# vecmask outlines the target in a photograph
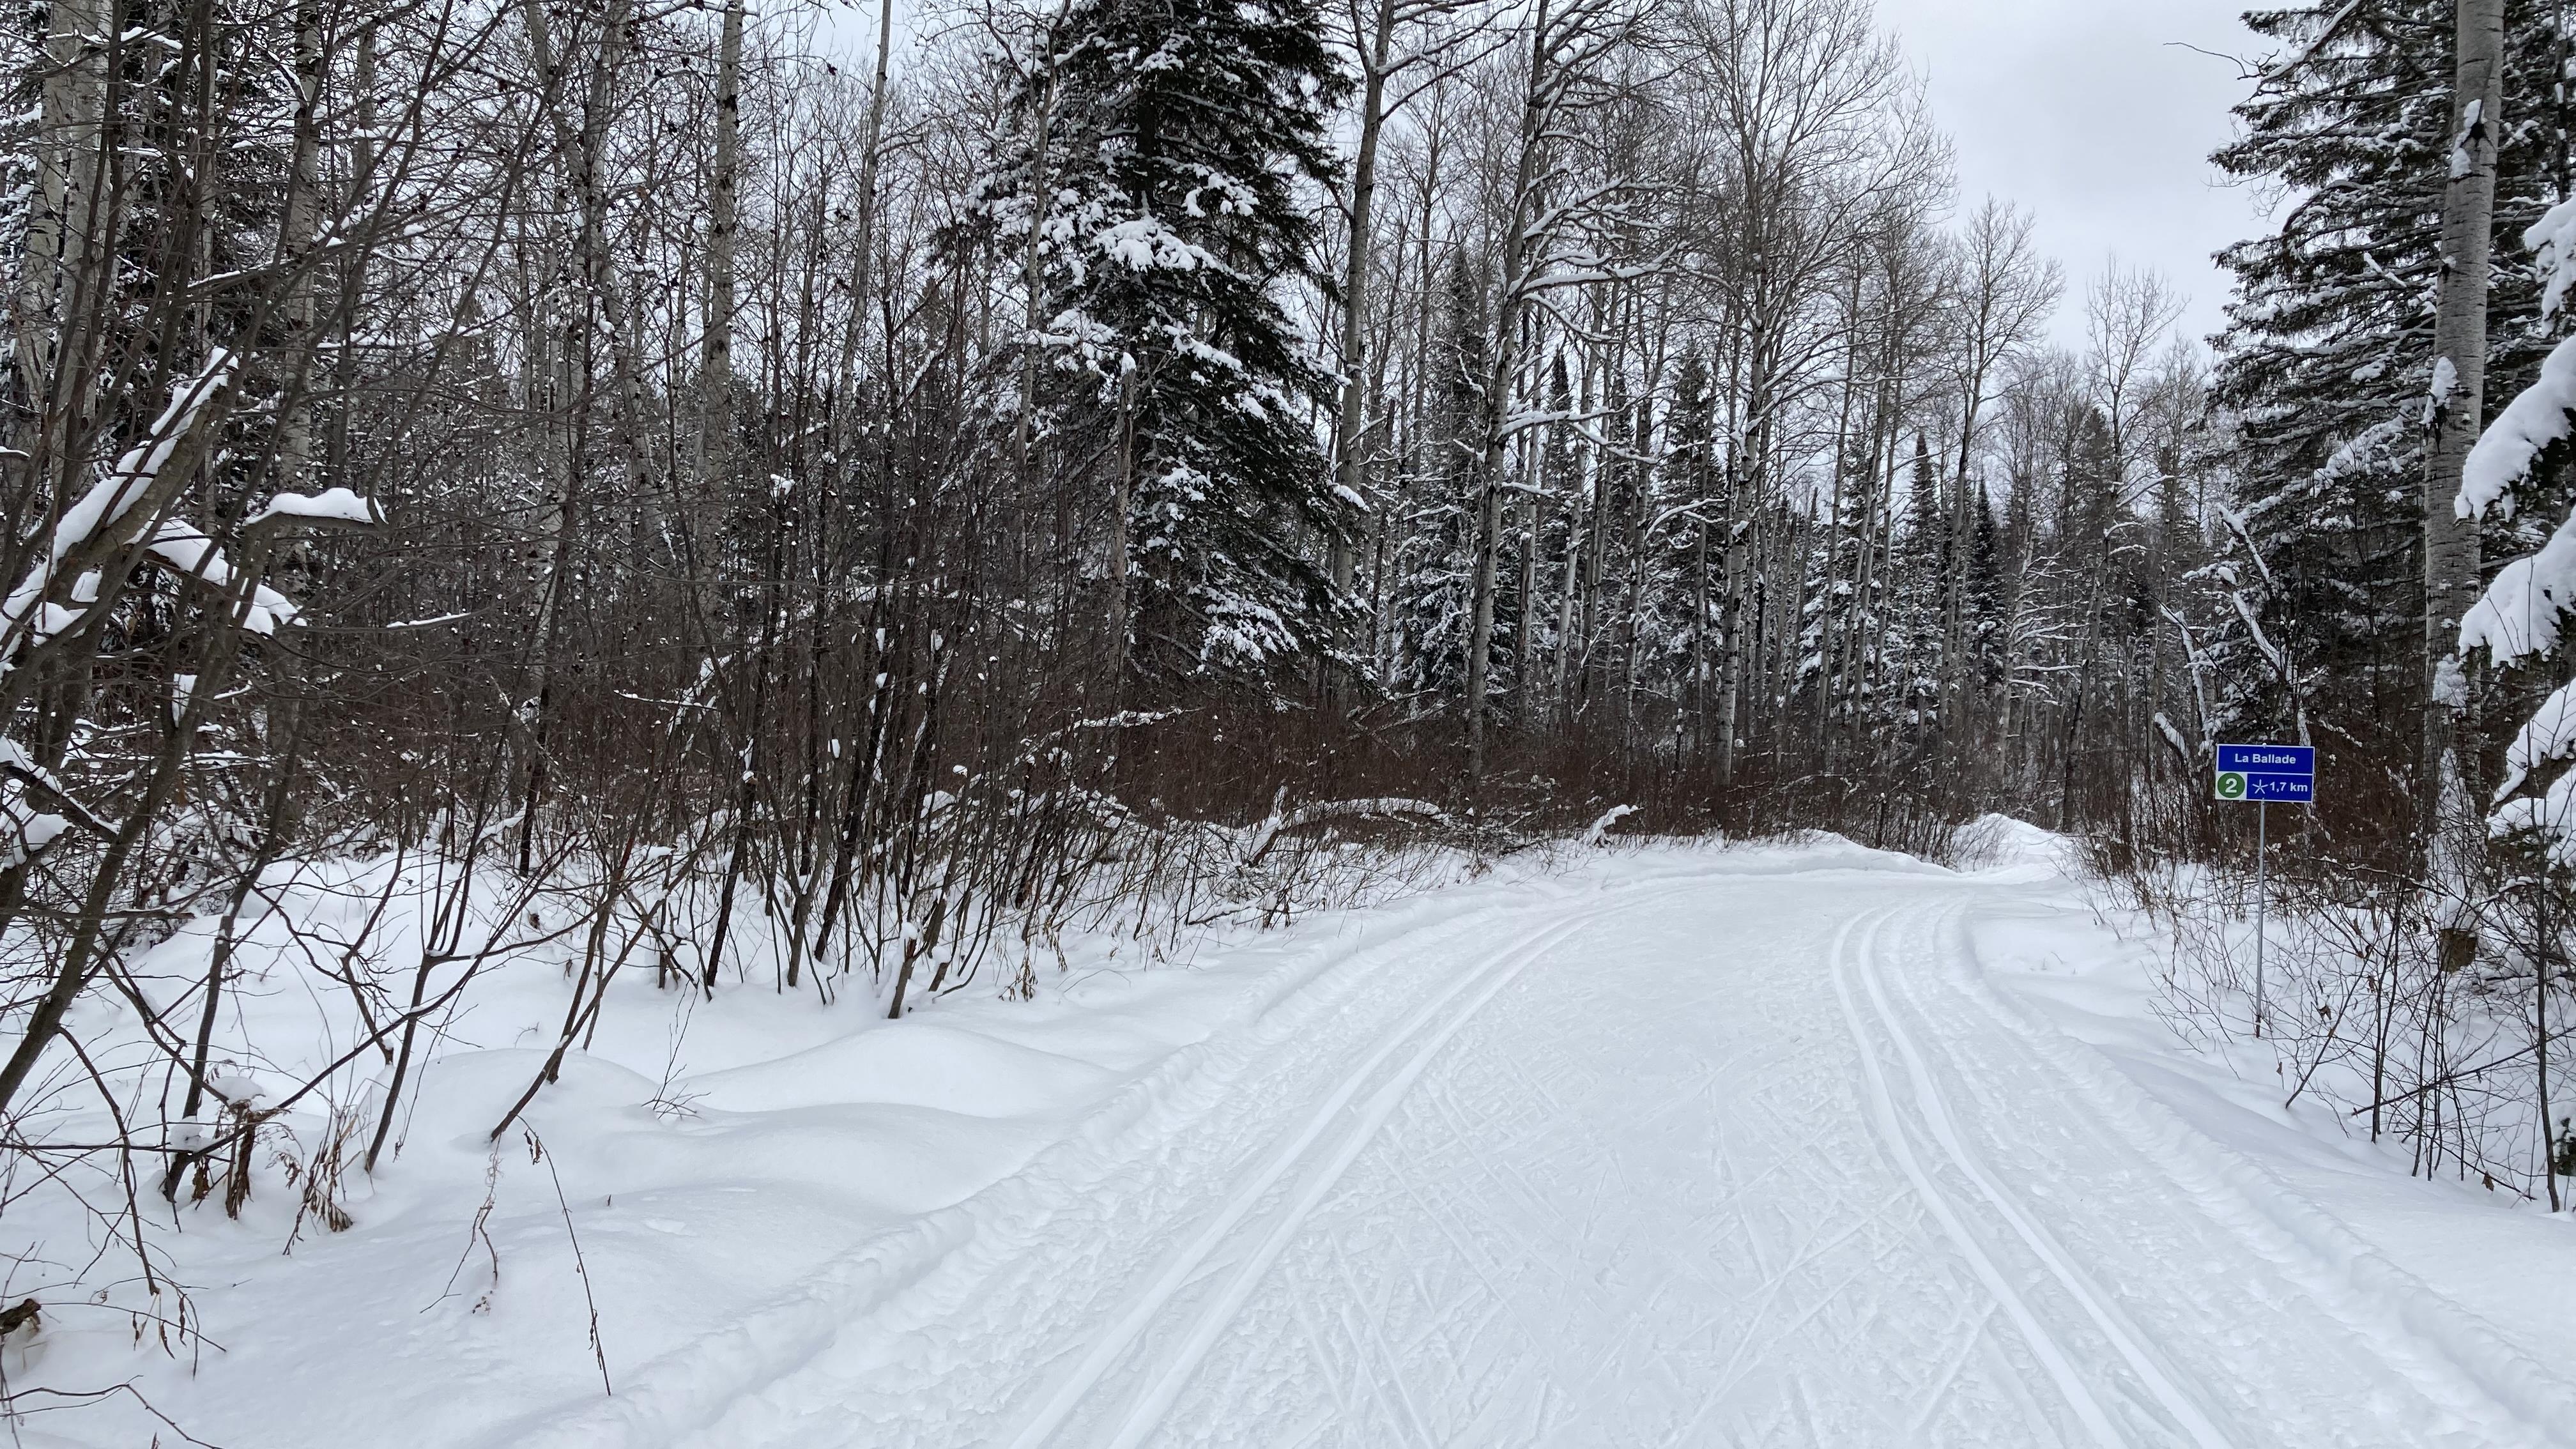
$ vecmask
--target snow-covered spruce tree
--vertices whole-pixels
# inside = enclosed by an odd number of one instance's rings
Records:
[[[1336,493],[1311,420],[1329,385],[1280,297],[1292,282],[1315,281],[1315,196],[1335,173],[1326,122],[1346,84],[1308,0],[1074,0],[1013,103],[1014,127],[979,184],[980,210],[1014,251],[1034,239],[1037,333],[1019,344],[1039,351],[1032,419],[1057,485],[1082,491],[1108,514],[1098,542],[1113,649],[1148,675],[1275,676],[1281,665],[1326,646],[1338,601],[1320,560],[1329,541],[1346,535],[1354,505]]]
[[[1555,613],[1539,625],[1545,632],[1551,661],[1547,668],[1551,688],[1561,695],[1576,650],[1583,646],[1576,594],[1591,586],[1582,575],[1591,555],[1584,543],[1598,511],[1589,506],[1584,458],[1577,450],[1583,425],[1576,420],[1578,406],[1566,353],[1559,349],[1550,357],[1545,401],[1547,411],[1560,420],[1546,427],[1538,483],[1549,506],[1540,520],[1539,559],[1544,578],[1555,585]]]
[[[1454,692],[1465,678],[1473,568],[1470,507],[1474,431],[1482,410],[1488,352],[1482,306],[1484,283],[1462,250],[1449,266],[1439,330],[1429,362],[1433,376],[1423,420],[1423,443],[1404,488],[1405,516],[1415,523],[1398,555],[1399,567],[1391,613],[1397,644],[1391,680],[1396,691],[1405,695]]]
[[[1709,729],[1713,662],[1725,620],[1720,616],[1724,601],[1711,565],[1723,556],[1729,499],[1721,455],[1712,376],[1704,358],[1695,348],[1686,351],[1677,371],[1670,411],[1669,451],[1664,460],[1666,504],[1664,515],[1675,525],[1669,542],[1676,578],[1686,582],[1683,596],[1675,601],[1681,622],[1668,644],[1679,653],[1680,702],[1685,706],[1692,739],[1703,739]]]
[[[2294,199],[2275,232],[2238,243],[2220,255],[2237,280],[2219,347],[2214,402],[2237,419],[2240,508],[2226,520],[2226,554],[2212,570],[2237,622],[2220,634],[2210,654],[2221,734],[2314,728],[2365,755],[2412,759],[2421,682],[2421,477],[2446,155],[2454,5],[2448,0],[2321,0],[2250,13],[2248,26],[2277,44],[2281,60],[2237,112],[2244,135],[2213,158],[2231,176],[2284,188]],[[2505,129],[2498,159],[2494,235],[2504,243],[2532,224],[2563,187],[2553,71],[2562,53],[2551,6],[2508,9]],[[2507,396],[2530,379],[2543,348],[2518,322],[2531,316],[2535,288],[2528,269],[2500,264],[2489,301],[2491,395]]]
[[[1909,734],[1928,726],[1944,671],[1942,625],[1952,554],[1951,521],[1925,435],[1916,432],[1904,516],[1896,539],[1894,624],[1888,644],[1894,697],[1888,702],[1898,725]]]
[[[2564,931],[2549,919],[2565,920],[2564,870],[2576,864],[2576,772],[2566,765],[2576,754],[2576,679],[2558,684],[2521,723],[2506,751],[2504,776],[2490,803],[2488,834],[2537,858],[2536,890],[2499,892],[2490,919],[2526,905],[2532,910],[2521,954],[2542,964],[2532,973],[2532,1042],[2544,1180],[2552,1210],[2562,1204],[2556,1177],[2576,1171],[2576,1125],[2553,1110],[2550,1091],[2551,971]],[[2555,345],[2531,385],[2513,396],[2464,459],[2455,510],[2461,519],[2509,522],[2537,476],[2564,464],[2576,415],[2576,336]],[[2570,512],[2545,541],[2501,567],[2460,622],[2458,648],[2463,657],[2482,647],[2497,668],[2562,660],[2565,617],[2576,607],[2576,512]],[[2576,199],[2555,205],[2522,239],[2540,261],[2543,325],[2556,316],[2576,275]]]
[[[2512,397],[2474,446],[2465,464],[2456,508],[2461,517],[2507,522],[2529,502],[2530,486],[2545,463],[2563,460],[2576,415],[2576,336],[2557,343],[2532,383]],[[2566,616],[2576,605],[2576,511],[2535,549],[2503,565],[2460,625],[2463,653],[2483,647],[2492,663],[2503,668],[2540,659],[2561,644]],[[2576,755],[2576,680],[2557,687],[2523,723],[2506,751],[2504,780],[2497,790],[2490,826],[2497,835],[2530,837],[2561,866],[2576,865],[2576,772],[2558,768]],[[2557,316],[2570,286],[2576,284],[2576,199],[2558,204],[2525,233],[2524,241],[2539,257],[2546,280],[2541,299],[2543,320]],[[2555,769],[2545,784],[2536,777]]]
[[[1966,673],[1973,689],[1990,694],[2001,686],[2004,676],[2004,564],[2001,541],[1989,491],[1980,480],[1973,503],[1965,572],[1963,607],[1967,618],[1962,645],[1972,666]]]

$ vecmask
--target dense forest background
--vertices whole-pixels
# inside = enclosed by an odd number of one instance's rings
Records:
[[[345,1011],[351,1159],[378,1160],[424,1035],[486,960],[531,938],[577,943],[568,1048],[629,960],[670,990],[863,991],[897,1015],[926,991],[1025,988],[1035,951],[1080,910],[1158,890],[1225,895],[1284,838],[1431,831],[1487,854],[1636,810],[1623,828],[1749,834],[1812,826],[1941,856],[1961,821],[2003,809],[2085,838],[2114,877],[2246,860],[2252,821],[2207,798],[2215,740],[2310,741],[2335,789],[2295,824],[2294,881],[2393,902],[2428,882],[2426,562],[2446,195],[2458,187],[2453,4],[2359,0],[2256,12],[2264,59],[2218,166],[2279,196],[2277,229],[2226,252],[2238,289],[2212,346],[2176,334],[2181,299],[2152,272],[2064,276],[2008,201],[1959,196],[1916,83],[1862,0],[975,0],[906,16],[635,0],[50,0],[1,31],[9,281],[0,410],[0,806],[1,1104],[15,1193],[89,1162],[136,1202],[248,1179],[251,1145],[281,1104],[227,1093],[220,1046],[232,942],[281,862],[395,857],[437,904],[409,953],[316,950],[316,978]],[[2482,310],[2486,412],[2540,375],[2544,270],[2523,234],[2569,194],[2562,16],[2525,3],[2505,14]],[[2467,681],[2461,771],[2484,792],[2547,682],[2528,666]],[[2459,933],[2547,1016],[2546,941],[2395,904],[2389,930]],[[2520,502],[2471,529],[2493,565],[2538,544],[2565,507],[2549,451]],[[183,921],[219,920],[203,978],[156,977],[137,965]]]

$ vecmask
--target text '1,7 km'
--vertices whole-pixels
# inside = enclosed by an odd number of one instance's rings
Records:
[[[2313,746],[2253,744],[2221,744],[2216,747],[2215,793],[2218,799],[2251,802],[2314,803],[2315,751]]]

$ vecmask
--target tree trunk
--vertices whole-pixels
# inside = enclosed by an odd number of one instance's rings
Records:
[[[1499,535],[1500,482],[1509,438],[1510,404],[1521,341],[1521,317],[1533,241],[1530,228],[1537,201],[1539,157],[1548,130],[1550,69],[1548,2],[1540,0],[1533,20],[1516,169],[1503,248],[1495,342],[1483,408],[1482,455],[1477,468],[1472,620],[1466,680],[1470,794],[1481,797],[1486,761],[1486,713]]]
[[[845,442],[857,415],[856,394],[857,355],[865,332],[869,306],[877,198],[883,151],[883,125],[888,88],[893,0],[880,0],[876,57],[865,124],[865,139],[857,185],[858,214],[853,224],[852,257],[850,273],[850,313],[844,331],[837,382]],[[1027,275],[1034,285],[1034,266]]]
[[[94,186],[98,183],[106,88],[103,53],[107,20],[101,0],[55,0],[47,9],[45,69],[34,146],[37,176],[27,200],[16,316],[16,361],[26,404],[40,412],[46,408],[66,305],[95,242]]]
[[[2503,0],[2458,0],[2449,180],[2443,204],[2443,262],[2435,323],[2435,386],[2424,485],[2424,612],[2426,679],[2418,784],[2424,843],[2439,886],[2449,887],[2478,845],[2473,800],[2466,781],[2475,764],[2458,649],[2459,622],[2480,593],[2479,544],[2475,526],[2454,511],[2464,463],[2482,425],[2487,303],[2503,68]]]
[[[746,10],[745,0],[731,0],[724,10],[716,75],[714,151],[707,250],[707,285],[700,364],[699,477],[702,487],[726,472],[730,452],[731,342],[737,305],[736,262],[741,154],[739,118],[741,66]]]
[[[1379,0],[1362,82],[1358,139],[1351,166],[1351,192],[1345,277],[1341,364],[1344,369],[1334,463],[1337,477],[1349,500],[1365,499],[1365,408],[1368,381],[1365,365],[1377,152],[1384,119],[1385,71],[1392,47],[1396,10],[1395,0]],[[1332,583],[1338,595],[1348,595],[1353,583],[1355,552],[1351,538],[1342,535],[1331,540],[1329,560]]]

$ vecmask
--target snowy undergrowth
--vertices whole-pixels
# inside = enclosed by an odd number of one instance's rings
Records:
[[[2410,1172],[2545,1202],[2550,1197],[2540,1103],[2548,1087],[2553,1118],[2564,1115],[2563,1091],[2542,1080],[2534,1047],[2542,1008],[2526,949],[2530,922],[2493,909],[2476,956],[2446,961],[2419,892],[2271,881],[2269,909],[2258,913],[2252,876],[2183,863],[2096,889],[2096,908],[2122,935],[2154,942],[2152,1007],[2175,1037],[2246,1075],[2272,1082],[2285,1103],[2317,1105],[2340,1131],[2389,1148]],[[2256,1031],[2258,977],[2264,1021]],[[2565,1030],[2563,1018],[2548,1024],[2553,1037]],[[2561,991],[2552,1013],[2570,1008]]]
[[[1564,847],[1538,846],[1493,865],[1450,847],[1299,834],[1247,862],[1243,830],[1166,830],[1105,848],[1099,888],[1050,920],[923,950],[903,1020],[886,1020],[897,965],[924,925],[878,910],[819,969],[762,901],[737,906],[711,991],[701,984],[717,902],[703,875],[605,893],[597,864],[567,857],[539,879],[397,853],[273,866],[227,933],[221,915],[195,917],[133,959],[128,979],[161,1021],[193,1024],[219,942],[229,955],[209,1036],[207,1100],[186,1112],[185,1039],[145,1040],[130,1001],[97,997],[78,1008],[20,1130],[52,1148],[13,1159],[0,1203],[0,1296],[38,1307],[0,1346],[22,1443],[377,1442],[389,1410],[378,1376],[398,1378],[406,1443],[448,1443],[515,1410],[600,1388],[793,1284],[805,1267],[997,1180],[1136,1073],[1254,1006],[1368,910],[1474,875],[1526,883],[1560,867]],[[1319,931],[1280,931],[1321,911]]]

